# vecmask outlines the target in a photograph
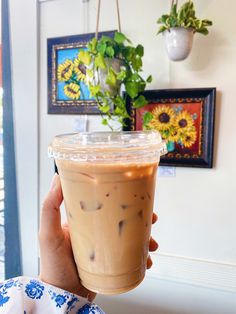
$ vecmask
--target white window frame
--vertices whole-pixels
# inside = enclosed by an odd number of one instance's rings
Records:
[[[36,276],[38,273],[38,239],[37,234],[38,230],[39,194],[39,162],[38,158],[39,152],[38,128],[39,124],[38,92],[39,72],[38,68],[39,64],[38,50],[39,28],[39,8],[37,0],[9,0],[10,22],[10,32],[12,76],[12,90],[14,115],[15,137],[16,168],[18,200],[22,261],[23,275]]]

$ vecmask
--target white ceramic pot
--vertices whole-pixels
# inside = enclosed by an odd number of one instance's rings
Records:
[[[114,87],[107,84],[106,83],[106,78],[108,73],[108,69],[100,69],[99,67],[98,72],[98,80],[102,90],[105,92],[107,91],[110,92],[113,97],[119,91],[121,83],[120,81],[117,81],[117,85],[115,86]],[[121,71],[122,64],[122,60],[116,58],[112,59],[106,58],[105,60],[107,67],[112,67],[113,70],[117,73]]]
[[[165,40],[166,48],[169,58],[174,61],[180,61],[186,59],[190,53],[192,48],[193,38],[194,33],[192,29],[188,29],[181,27],[178,27],[174,28],[169,29],[171,30],[167,30],[163,33]]]

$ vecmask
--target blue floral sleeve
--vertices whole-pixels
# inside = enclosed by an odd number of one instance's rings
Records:
[[[0,284],[0,314],[51,314],[105,314],[96,304],[88,302],[88,300],[68,292],[35,279],[24,277],[19,277],[10,279]]]

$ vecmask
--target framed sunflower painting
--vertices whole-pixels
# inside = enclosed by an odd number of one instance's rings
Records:
[[[87,34],[77,35],[63,37],[51,38],[47,39],[48,59],[48,114],[97,114],[100,112],[98,109],[97,103],[94,98],[91,98],[88,87],[86,83],[86,69],[80,62],[78,58],[78,54],[81,49],[86,50],[86,45],[95,35],[95,33],[91,33]],[[98,39],[103,35],[113,37],[116,31],[108,31],[98,33]]]
[[[167,144],[168,153],[161,158],[160,165],[213,168],[213,151],[214,129],[215,102],[216,96],[216,88],[196,88],[194,89],[181,89],[159,90],[151,90],[142,92],[148,102],[147,106],[137,109],[133,109],[131,100],[127,95],[127,109],[131,118],[127,123],[125,130],[134,130],[153,129],[159,131],[163,139],[165,139]]]

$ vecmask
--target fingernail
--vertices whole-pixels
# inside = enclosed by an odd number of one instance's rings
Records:
[[[151,258],[149,254],[147,261],[147,269],[150,269],[152,267],[153,263]]]
[[[50,191],[54,191],[57,187],[58,183],[58,178],[60,177],[56,174],[54,174],[54,175],[51,182]]]
[[[156,250],[158,248],[158,244],[155,240],[155,239],[152,238],[151,240],[153,244],[153,246],[155,246]]]

